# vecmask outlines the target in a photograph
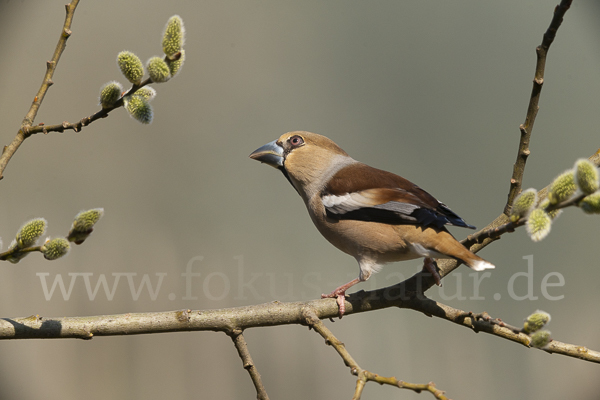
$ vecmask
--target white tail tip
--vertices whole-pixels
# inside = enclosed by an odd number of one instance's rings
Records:
[[[495,267],[494,265],[486,261],[482,260],[480,261],[476,261],[470,266],[473,270],[478,271],[482,271],[488,269],[494,269]]]

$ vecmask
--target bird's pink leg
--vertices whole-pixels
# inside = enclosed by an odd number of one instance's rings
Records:
[[[339,287],[329,294],[322,294],[320,298],[336,298],[337,303],[339,308],[339,313],[340,320],[345,312],[345,292],[351,287],[361,282],[359,278],[355,278],[355,279],[351,281],[346,284]]]
[[[442,286],[441,282],[441,278],[438,272],[437,271],[436,264],[432,258],[428,257],[424,258],[424,263],[423,268],[431,274],[437,286]]]

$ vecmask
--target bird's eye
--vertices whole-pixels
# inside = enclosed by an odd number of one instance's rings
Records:
[[[297,147],[303,144],[304,142],[303,138],[301,136],[295,135],[296,136],[292,136],[289,141],[292,146]]]

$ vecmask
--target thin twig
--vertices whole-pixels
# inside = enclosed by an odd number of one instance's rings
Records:
[[[110,107],[103,108],[95,113],[74,123],[70,123],[66,121],[59,124],[49,125],[41,124],[34,127],[28,127],[26,132],[28,136],[39,133],[43,133],[46,134],[50,132],[63,132],[66,130],[72,130],[75,132],[80,132],[84,126],[85,127],[97,120],[108,117],[109,113],[118,108],[122,107],[124,104],[124,98],[133,94],[143,87],[154,82],[149,78],[148,78],[138,85],[133,85],[128,91],[124,93],[122,97]]]
[[[515,229],[526,224],[529,218],[522,218],[515,222],[510,221],[503,225],[491,229],[483,230],[467,237],[467,243],[482,243],[487,239],[495,240],[505,233],[514,232]],[[588,195],[584,194],[579,194],[558,204],[553,205],[549,205],[545,208],[545,212],[549,212],[577,205]],[[549,185],[542,190],[544,194],[539,198],[539,202],[543,201],[547,196],[547,192],[550,186]]]
[[[548,50],[554,39],[557,31],[561,24],[566,11],[570,8],[572,0],[562,0],[560,5],[556,6],[552,20],[543,37],[542,44],[536,48],[537,59],[533,86],[527,111],[525,123],[520,126],[521,134],[517,159],[514,165],[508,198],[502,214],[480,231],[460,242],[475,253],[476,253],[500,237],[500,236],[487,237],[481,241],[472,240],[485,232],[504,226],[510,222],[508,216],[514,200],[521,190],[526,160],[530,153],[529,143],[534,122],[537,114],[540,95],[544,79],[545,64]],[[439,273],[442,278],[450,273],[461,264],[453,260],[438,260]],[[428,283],[430,288],[436,283],[431,278]]]
[[[539,101],[544,80],[545,68],[547,53],[554,40],[557,31],[562,23],[564,15],[570,7],[572,0],[562,0],[560,4],[555,8],[553,18],[548,28],[543,36],[542,44],[536,48],[537,60],[533,82],[533,86],[527,111],[525,122],[519,127],[521,133],[519,147],[516,161],[513,168],[513,173],[510,183],[510,188],[504,212],[508,216],[514,200],[521,190],[526,161],[530,154],[529,143],[535,120],[539,107]]]
[[[53,83],[52,78],[57,65],[66,46],[66,43],[72,32],[71,27],[73,16],[79,0],[73,0],[65,6],[66,10],[66,15],[60,37],[51,60],[46,63],[47,67],[41,86],[33,101],[31,106],[22,123],[21,128],[14,139],[9,145],[4,147],[0,160],[0,179],[3,179],[3,172],[11,158],[23,142],[29,136],[26,132],[28,127],[32,125],[43,100],[49,88]]]
[[[58,132],[62,133],[66,130],[72,130],[78,133],[84,127],[99,119],[107,117],[111,111],[112,111],[123,106],[125,102],[125,98],[132,95],[145,86],[154,82],[150,77],[138,84],[133,84],[132,87],[122,94],[121,98],[109,107],[103,108],[92,115],[84,118],[75,123],[70,123],[64,120],[61,124],[48,125],[41,123],[35,127],[27,126],[25,129],[26,137],[42,132],[42,133],[46,134],[50,132]],[[179,52],[174,56],[165,55],[164,60],[165,62],[177,60],[183,54]]]
[[[467,312],[462,315],[462,317],[470,317],[475,319],[473,320],[482,320],[487,322],[493,325],[498,325],[506,328],[510,330],[515,333],[519,333],[523,332],[523,329],[506,323],[498,318],[493,318],[486,312],[476,314],[472,312]]]
[[[25,129],[26,137],[39,133],[59,132],[61,133],[67,130],[72,130],[78,133],[84,127],[89,125],[95,121],[102,118],[106,118],[109,114],[112,111],[123,106],[126,97],[132,95],[145,86],[154,82],[150,77],[138,84],[134,84],[132,87],[122,94],[121,98],[109,107],[103,108],[92,115],[84,118],[75,123],[70,123],[64,120],[62,123],[52,125],[40,124],[34,127],[28,126]],[[164,58],[165,61],[173,60],[173,58],[166,55]],[[181,51],[177,54],[181,55]]]
[[[17,134],[9,146],[5,146],[0,157],[0,181],[3,177],[3,173],[8,163],[14,154],[25,140],[32,135],[39,133],[60,132],[67,130],[72,130],[79,133],[83,127],[87,126],[97,120],[108,116],[110,112],[123,106],[125,97],[133,94],[141,88],[149,84],[153,83],[152,78],[148,78],[139,84],[135,84],[123,94],[121,98],[109,107],[103,108],[95,113],[74,123],[64,121],[58,124],[48,125],[41,123],[35,126],[32,126],[40,106],[49,87],[53,84],[52,78],[60,57],[66,46],[66,42],[72,33],[70,29],[74,12],[80,0],[73,0],[70,4],[66,5],[67,14],[61,35],[55,51],[52,60],[47,62],[47,69],[41,86],[35,98],[29,111],[25,117]],[[166,61],[169,56],[165,56]]]
[[[258,400],[269,400],[269,398],[265,388],[262,382],[261,377],[253,361],[249,351],[241,329],[235,329],[229,333],[229,335],[233,341],[243,364],[243,368],[247,370],[252,380],[256,390]]]
[[[304,311],[305,320],[307,325],[312,328],[324,338],[327,344],[333,347],[343,360],[346,366],[350,368],[352,374],[357,376],[357,380],[353,400],[360,400],[366,382],[371,381],[381,384],[385,384],[415,391],[417,393],[424,391],[428,391],[432,393],[436,399],[444,400],[448,399],[441,390],[437,389],[434,383],[430,382],[426,384],[415,384],[399,380],[394,377],[383,377],[368,371],[361,368],[348,351],[343,343],[336,338],[333,334],[318,317],[314,310],[307,307]]]
[[[8,250],[4,252],[0,252],[0,261],[5,261],[8,259],[12,256],[18,253],[27,253],[32,252],[41,251],[41,246],[34,246],[30,247],[24,248],[21,249],[17,247]]]
[[[476,314],[453,308],[430,299],[420,299],[407,305],[408,308],[422,312],[429,316],[433,316],[447,320],[468,328],[476,332],[483,332],[495,335],[531,348],[531,337],[521,331],[516,327],[506,324],[498,319],[493,319],[486,314],[488,313]],[[577,358],[596,363],[600,363],[600,352],[587,349],[586,347],[553,340],[544,350],[549,353],[559,354]]]
[[[500,226],[490,229],[481,231],[473,235],[469,235],[466,239],[470,242],[477,243],[481,243],[487,239],[498,239],[502,235],[506,233],[513,232],[516,228],[525,224],[527,218],[523,218],[517,222],[512,222],[510,221]]]

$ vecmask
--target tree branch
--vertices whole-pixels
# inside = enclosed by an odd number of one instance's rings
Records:
[[[335,299],[319,299],[306,302],[274,302],[251,306],[212,310],[183,310],[166,312],[134,313],[101,316],[45,318],[36,315],[24,318],[0,318],[0,339],[30,339],[69,338],[90,339],[96,336],[114,336],[189,331],[215,331],[229,334],[237,330],[242,331],[249,328],[295,324],[306,324],[306,309],[312,309],[318,319],[332,319],[338,316],[338,307]],[[523,333],[519,333],[495,320],[490,320],[434,301],[424,296],[420,288],[428,277],[418,274],[402,283],[385,288],[367,292],[361,291],[352,294],[347,298],[345,316],[380,309],[394,307],[410,309],[451,321],[477,332],[485,332],[530,347],[530,337]],[[553,341],[546,351],[600,363],[600,353],[580,346]]]
[[[413,302],[411,301],[407,308],[422,312],[429,316],[433,316],[447,320],[472,330],[477,333],[482,332],[488,333],[523,345],[527,347],[531,347],[531,338],[526,334],[516,330],[516,328],[506,324],[499,320],[495,320],[489,317],[488,313],[475,314],[457,309],[429,299]],[[582,346],[560,342],[553,339],[544,351],[551,353],[560,354],[596,363],[600,363],[600,352],[588,349]]]
[[[505,224],[488,229],[482,230],[472,235],[470,235],[464,240],[460,242],[467,247],[468,247],[474,244],[480,244],[488,239],[495,240],[500,238],[504,233],[514,232],[515,229],[526,224],[528,218],[522,218],[515,222],[510,221],[506,217],[507,222]],[[579,194],[558,204],[547,206],[545,210],[549,212],[580,204],[579,203],[588,195],[584,194]],[[547,198],[547,194],[551,184],[538,191],[538,204]],[[600,148],[597,152],[588,158],[595,166],[600,168]]]
[[[359,400],[365,387],[366,382],[371,381],[381,384],[386,384],[400,388],[409,389],[419,393],[422,391],[428,391],[432,393],[435,398],[442,400],[448,400],[443,391],[437,389],[433,381],[426,384],[415,384],[399,380],[394,377],[383,377],[363,369],[358,364],[350,354],[343,343],[336,338],[333,334],[317,316],[314,310],[308,307],[304,307],[304,312],[306,324],[320,334],[325,340],[327,345],[332,346],[342,358],[346,366],[350,368],[352,374],[358,377],[353,400]]]
[[[542,42],[536,49],[537,60],[533,85],[525,121],[520,127],[521,133],[517,159],[514,165],[507,202],[502,213],[492,222],[478,232],[461,241],[464,246],[476,253],[500,237],[500,236],[489,235],[482,239],[489,231],[502,230],[504,226],[510,222],[508,216],[515,198],[521,191],[526,161],[530,153],[529,144],[535,120],[539,107],[539,100],[543,83],[547,53],[563,20],[564,15],[570,7],[572,0],[562,0],[560,4],[555,7],[553,18],[547,30],[544,34]],[[439,275],[442,278],[450,273],[460,265],[457,261],[447,260],[438,260]],[[433,278],[428,280],[426,290],[435,284]],[[484,240],[473,240],[479,238]]]
[[[151,78],[148,78],[139,84],[135,84],[121,96],[121,98],[111,106],[100,110],[93,114],[74,123],[70,123],[66,120],[59,124],[47,125],[41,123],[36,126],[32,126],[40,106],[50,86],[53,85],[52,77],[56,69],[59,60],[66,46],[66,42],[72,33],[70,29],[74,13],[80,0],[72,0],[71,3],[65,6],[67,13],[63,28],[57,45],[55,51],[51,60],[47,62],[47,69],[41,86],[31,106],[29,111],[22,122],[20,129],[10,145],[4,147],[0,159],[0,181],[3,177],[3,173],[8,163],[14,154],[25,140],[32,135],[37,133],[62,132],[66,130],[81,131],[83,127],[87,126],[97,120],[108,116],[110,112],[123,106],[125,97],[133,94],[141,88],[153,82]],[[165,55],[165,61],[170,58]]]
[[[47,62],[46,72],[39,90],[33,101],[29,110],[21,124],[21,128],[13,140],[10,145],[4,147],[0,160],[0,179],[3,179],[3,172],[11,158],[23,142],[28,137],[27,130],[34,121],[40,106],[49,88],[53,83],[52,78],[59,60],[66,46],[66,43],[72,32],[71,27],[73,16],[79,0],[73,0],[65,6],[66,10],[66,15],[60,37],[51,60]]]
[[[110,107],[103,108],[95,113],[74,123],[70,123],[65,121],[60,124],[48,125],[40,124],[34,127],[26,127],[26,133],[27,137],[34,134],[41,133],[46,134],[50,132],[63,132],[66,130],[72,130],[75,132],[81,131],[83,127],[85,127],[97,120],[108,117],[109,113],[118,108],[122,107],[124,104],[124,98],[135,93],[139,89],[154,82],[149,78],[148,78],[138,85],[134,85],[122,95],[122,97]]]
[[[543,36],[542,44],[536,48],[537,60],[533,85],[525,121],[519,128],[521,134],[517,158],[513,168],[513,174],[510,183],[510,188],[504,213],[508,215],[515,199],[522,189],[522,182],[526,161],[530,153],[529,145],[531,134],[537,113],[539,109],[539,100],[544,80],[545,67],[547,54],[550,46],[553,42],[557,31],[562,23],[564,15],[570,7],[572,0],[562,0],[560,4],[555,7],[553,18],[547,30]]]
[[[228,334],[232,339],[240,357],[242,360],[243,368],[247,370],[252,380],[257,392],[257,400],[269,400],[269,398],[265,388],[262,382],[261,377],[253,361],[248,349],[247,345],[241,329],[236,329]]]

